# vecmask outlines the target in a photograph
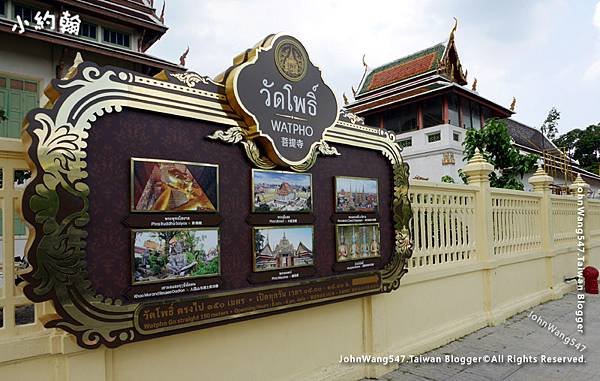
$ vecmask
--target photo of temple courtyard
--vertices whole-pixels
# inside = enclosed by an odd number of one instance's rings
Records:
[[[253,170],[253,207],[255,212],[309,212],[311,209],[311,191],[312,187],[310,174],[302,173],[290,173],[274,171],[267,171]]]
[[[218,240],[218,229],[204,229],[202,230],[173,230],[151,231],[138,231],[134,233],[134,282],[138,283],[218,274],[220,270]]]

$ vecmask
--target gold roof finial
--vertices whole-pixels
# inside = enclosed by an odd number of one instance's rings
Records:
[[[452,40],[457,29],[458,21],[456,17],[453,17],[453,18],[455,21],[455,23],[451,31],[449,39]]]
[[[359,87],[360,86],[362,85],[365,78],[368,70],[368,66],[365,60],[366,54],[363,54],[362,59],[362,63],[364,67],[364,71],[360,81],[359,83]],[[356,96],[356,92],[353,87],[352,89],[354,96]],[[359,88],[360,91],[360,87]]]
[[[163,3],[161,13],[159,19],[162,24],[164,24],[165,18],[164,20],[165,14],[165,10],[166,0],[163,0]]]
[[[355,95],[356,97],[356,90],[352,84],[351,89],[354,97]]]
[[[515,110],[516,103],[516,99],[513,95],[513,99],[510,106],[510,110],[514,112]]]
[[[343,100],[345,105],[349,104],[348,103],[348,99],[345,94],[344,92],[343,94]]]
[[[179,61],[180,59],[180,64],[181,66],[185,66],[186,64],[186,59],[190,49],[188,44],[188,46],[185,52],[180,56]]]
[[[477,78],[474,78],[474,81],[472,85],[472,91],[477,91]]]

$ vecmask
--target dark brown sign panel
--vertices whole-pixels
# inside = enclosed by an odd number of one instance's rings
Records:
[[[412,249],[409,230],[408,167],[403,163],[392,133],[363,124],[351,114],[339,113],[321,81],[315,96],[320,104],[310,123],[320,140],[307,152],[292,157],[256,141],[245,115],[236,112],[225,89],[237,66],[217,82],[194,73],[163,73],[155,79],[121,69],[84,63],[75,68],[69,79],[53,83],[52,109],[36,109],[29,114],[23,136],[34,175],[23,196],[23,213],[31,229],[28,257],[33,269],[26,276],[25,294],[34,302],[53,301],[58,315],[44,317],[47,327],[57,327],[73,333],[81,347],[115,346],[155,337],[397,289]],[[264,77],[283,86],[294,83],[298,88],[321,79],[301,44],[289,36],[269,36],[245,57],[262,57],[257,50],[270,54],[270,64],[263,66]],[[352,179],[352,187],[340,180],[336,189],[334,178]],[[261,89],[248,84],[248,94]],[[378,187],[369,186],[376,177]]]
[[[303,45],[295,38],[285,35],[272,37],[248,55],[244,63],[234,68],[227,78],[227,90],[234,107],[244,118],[247,124],[249,138],[259,138],[265,146],[270,159],[277,163],[287,165],[301,164],[323,138],[325,130],[334,125],[338,116],[337,102],[333,92],[323,81],[320,70],[311,62]]]

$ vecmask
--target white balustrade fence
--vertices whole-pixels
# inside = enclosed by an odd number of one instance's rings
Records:
[[[501,189],[493,189],[492,194],[492,210],[493,232],[494,240],[493,244],[494,250],[494,255],[506,255],[520,253],[541,248],[542,243],[541,236],[540,203],[541,197],[540,195],[523,192]]]
[[[474,256],[473,221],[473,216],[475,212],[474,203],[474,197],[475,189],[467,186],[437,186],[427,182],[416,181],[411,183],[410,196],[413,212],[414,253],[412,258],[408,263],[409,268],[424,268],[437,265],[467,261],[472,260]]]

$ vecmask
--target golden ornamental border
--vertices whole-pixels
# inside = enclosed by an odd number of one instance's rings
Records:
[[[242,143],[247,154],[256,156],[250,159],[256,164],[262,157],[258,147],[244,138],[244,123],[226,102],[223,96],[200,81],[192,88],[185,84],[143,76],[127,70],[113,67],[100,68],[93,63],[83,63],[71,72],[71,80],[53,81],[46,91],[50,101],[47,109],[36,109],[29,113],[23,131],[22,137],[26,147],[26,158],[32,171],[32,178],[24,192],[22,209],[29,228],[27,249],[32,271],[24,276],[28,280],[23,292],[34,302],[53,301],[58,314],[44,317],[46,327],[57,327],[74,334],[80,347],[95,348],[104,345],[114,347],[136,340],[152,337],[138,327],[135,318],[141,306],[157,302],[125,303],[119,299],[105,298],[94,290],[88,277],[86,265],[86,226],[89,221],[89,188],[86,182],[86,139],[94,121],[107,113],[120,112],[125,107],[213,122],[229,126],[229,130],[212,134],[232,143]],[[394,181],[393,211],[396,245],[391,261],[378,273],[382,280],[381,292],[389,292],[397,288],[406,270],[406,261],[412,254],[410,223],[412,217],[408,195],[408,166],[403,161],[393,133],[352,123],[348,115],[342,112],[337,125],[327,130],[323,141],[378,150],[390,160],[393,169]],[[59,193],[68,195],[80,202],[80,209],[57,221],[60,210]],[[177,326],[166,329],[179,332],[186,331],[187,327]],[[287,286],[294,283],[283,283],[266,288]],[[270,311],[255,311],[247,315],[258,315]],[[222,320],[240,318],[233,315]]]

